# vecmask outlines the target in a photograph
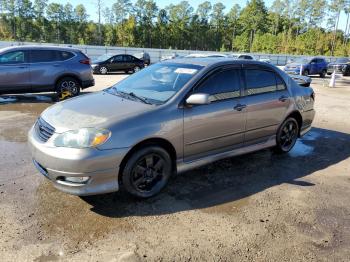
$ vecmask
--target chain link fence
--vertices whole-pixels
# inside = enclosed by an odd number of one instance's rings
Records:
[[[94,59],[102,55],[109,54],[113,55],[118,54],[133,54],[142,52],[146,52],[150,55],[151,63],[155,63],[160,61],[164,57],[171,56],[175,54],[179,56],[184,56],[189,54],[198,53],[217,53],[219,52],[208,51],[186,50],[157,49],[149,48],[142,48],[122,47],[102,46],[80,45],[58,44],[24,42],[0,41],[0,48],[12,46],[23,45],[46,45],[57,46],[70,47],[79,49],[92,59]],[[257,60],[264,59],[268,59],[270,63],[278,66],[284,66],[290,61],[300,57],[311,57],[309,56],[283,55],[279,54],[272,54],[250,53],[250,55],[254,56]],[[336,57],[324,57],[328,62],[332,62],[336,60]],[[229,52],[223,52],[223,54],[229,54]]]

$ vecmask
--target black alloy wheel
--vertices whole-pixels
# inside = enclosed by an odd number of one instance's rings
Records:
[[[137,197],[144,198],[152,197],[161,191],[167,183],[172,173],[172,161],[167,151],[160,147],[154,146],[149,146],[137,151],[128,161],[123,171],[122,178],[123,184],[127,192]]]
[[[277,144],[275,148],[275,151],[279,153],[286,153],[290,151],[294,146],[297,140],[299,132],[299,127],[298,123],[295,118],[292,118],[292,117],[285,120],[279,129],[277,133],[277,137],[276,140]]]

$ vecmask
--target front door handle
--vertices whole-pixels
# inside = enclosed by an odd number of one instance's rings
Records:
[[[279,101],[284,102],[288,100],[289,98],[286,96],[281,96],[279,99]]]
[[[239,111],[241,111],[247,107],[246,105],[242,104],[237,104],[234,108],[234,110]]]

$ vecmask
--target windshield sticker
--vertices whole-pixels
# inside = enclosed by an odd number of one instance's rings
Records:
[[[196,73],[198,71],[197,69],[183,68],[179,68],[175,70],[175,73],[182,74],[188,74],[192,75]]]

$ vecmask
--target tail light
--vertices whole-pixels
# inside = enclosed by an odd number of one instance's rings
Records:
[[[91,64],[90,59],[85,59],[78,61],[82,64],[90,65]]]

